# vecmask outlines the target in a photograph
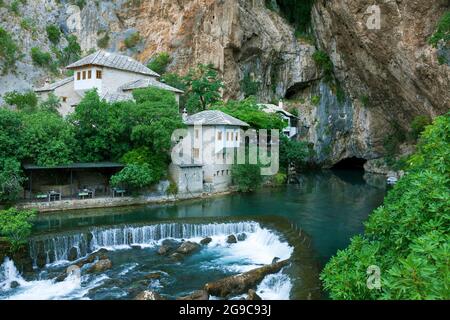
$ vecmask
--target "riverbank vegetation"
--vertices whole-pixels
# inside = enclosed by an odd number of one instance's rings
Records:
[[[5,237],[10,245],[10,251],[15,252],[27,243],[28,237],[30,236],[32,229],[32,221],[36,215],[36,211],[28,210],[19,210],[15,208],[11,208],[7,210],[0,210],[0,236]]]
[[[450,299],[450,275],[449,270],[450,260],[450,207],[450,113],[435,119],[434,123],[426,128],[420,139],[417,152],[407,161],[408,165],[407,173],[389,193],[381,207],[374,211],[365,225],[365,234],[353,238],[348,248],[337,253],[326,266],[321,277],[325,288],[333,299]],[[381,288],[369,289],[367,285],[367,271],[370,266],[378,266],[381,271]]]

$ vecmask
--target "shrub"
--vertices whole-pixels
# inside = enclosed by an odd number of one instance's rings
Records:
[[[151,58],[151,59],[147,66],[150,69],[159,74],[164,74],[166,71],[167,67],[170,63],[172,59],[171,59],[170,55],[166,52],[161,52],[155,56]]]
[[[61,34],[60,28],[58,26],[54,25],[48,25],[46,28],[47,35],[50,42],[56,45],[60,42]]]
[[[175,73],[166,73],[162,75],[161,80],[168,85],[181,90],[185,91],[186,89],[186,84],[183,78],[177,74]]]
[[[148,164],[138,165],[140,164],[129,164],[122,170],[116,174],[111,177],[111,185],[115,187],[123,187],[128,189],[134,194],[143,189],[158,181],[154,175],[153,171]]]
[[[437,47],[441,40],[444,44],[448,45],[448,44],[450,40],[450,11],[447,11],[442,17],[439,21],[436,30],[434,34],[430,37],[429,42],[432,46]]]
[[[338,252],[327,264],[321,276],[325,288],[332,299],[450,299],[450,292],[448,286],[448,279],[450,227],[449,207],[450,161],[450,114],[436,118],[433,125],[427,127],[420,140],[417,152],[410,158],[406,174],[388,194],[382,206],[374,211],[365,225],[364,235],[354,237],[347,249]],[[370,265],[377,265],[381,270],[381,288],[377,290],[370,290],[367,285],[367,270]]]
[[[19,15],[20,14],[19,7],[19,1],[17,0],[13,0],[10,5],[10,9],[15,15]]]
[[[125,38],[124,43],[126,47],[126,48],[130,49],[134,47],[141,41],[141,37],[139,33],[140,32],[135,32]]]
[[[318,106],[321,100],[321,97],[317,95],[315,95],[311,97],[311,102],[312,104],[317,106],[317,104]]]
[[[16,251],[26,244],[28,239],[31,234],[32,228],[32,221],[36,215],[36,211],[28,210],[19,210],[15,208],[11,208],[7,210],[0,211],[0,233],[7,238],[11,245],[12,252]]]
[[[15,68],[16,61],[21,58],[21,51],[9,33],[4,29],[0,26],[0,61],[2,61],[2,73],[5,74],[10,70],[14,70]]]
[[[179,192],[178,187],[176,183],[172,181],[170,181],[170,184],[166,192],[168,195],[172,195],[174,196],[178,194]]]
[[[19,195],[22,190],[22,184],[25,180],[23,177],[20,163],[16,159],[12,158],[0,158],[0,202],[4,202],[8,203],[16,201],[19,197]]]
[[[333,64],[330,58],[327,53],[321,50],[319,50],[314,53],[312,57],[316,64],[322,71],[324,75],[324,79],[326,82],[330,82],[333,78]]]
[[[414,139],[415,139],[419,138],[420,134],[424,131],[426,127],[432,123],[432,121],[430,117],[425,115],[420,115],[422,116],[416,116],[413,120],[411,124],[412,134]]]
[[[259,81],[255,81],[252,76],[248,73],[246,73],[240,83],[242,91],[244,92],[244,96],[247,97],[256,95],[258,92],[259,87],[260,83]]]
[[[22,93],[16,91],[12,91],[14,92],[9,92],[4,95],[4,99],[7,104],[14,106],[19,110],[27,113],[31,113],[37,111],[38,99],[37,95],[33,91],[29,91]]]
[[[52,61],[52,57],[51,57],[50,53],[42,51],[37,47],[33,47],[32,49],[31,47],[31,57],[33,61],[33,63],[39,66],[44,67],[49,67]]]
[[[288,167],[292,165],[298,171],[302,170],[306,165],[310,159],[310,150],[307,142],[301,141],[291,140],[283,135],[280,139],[280,166],[283,168],[288,169]]]
[[[109,33],[106,33],[103,37],[97,40],[97,45],[99,48],[103,48],[103,49],[108,47],[110,39]]]
[[[77,37],[73,35],[69,35],[66,39],[68,43],[68,44],[62,51],[59,58],[59,65],[64,66],[65,66],[71,63],[80,59],[81,55],[81,48],[78,42]]]
[[[167,155],[164,153],[159,153],[151,152],[148,147],[141,147],[132,150],[128,152],[122,157],[121,161],[126,164],[149,165],[153,172],[154,180],[160,181],[166,174],[169,160],[167,159]]]
[[[233,165],[232,170],[232,178],[234,183],[237,187],[239,192],[249,192],[257,190],[261,185],[263,180],[261,175],[260,166],[255,164],[241,164],[237,165]]]
[[[40,104],[39,109],[41,111],[46,112],[53,113],[57,115],[59,114],[58,111],[61,105],[60,100],[57,96],[52,93],[50,93],[47,99]]]

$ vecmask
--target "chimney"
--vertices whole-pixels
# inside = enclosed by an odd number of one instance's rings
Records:
[[[186,121],[188,116],[187,110],[185,107],[183,110],[182,116],[182,120],[185,121]]]

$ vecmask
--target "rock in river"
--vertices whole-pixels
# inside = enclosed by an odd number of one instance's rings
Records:
[[[183,243],[182,243],[180,247],[176,250],[177,253],[184,254],[190,254],[196,251],[200,248],[200,245],[196,243],[188,241]]]
[[[162,296],[157,293],[153,291],[143,291],[135,297],[135,300],[144,300],[148,301],[153,300],[165,300]]]
[[[68,253],[68,259],[69,261],[73,261],[77,259],[78,257],[78,251],[76,247],[71,247]]]
[[[207,291],[205,290],[197,290],[186,296],[180,297],[176,299],[178,300],[209,300],[209,295]]]
[[[263,299],[257,294],[255,290],[251,289],[248,291],[248,295],[246,300],[249,300],[258,301]]]
[[[208,237],[206,238],[205,238],[202,240],[200,242],[201,245],[207,245],[212,242],[212,238]]]
[[[237,239],[235,235],[229,235],[227,239],[227,243],[232,244],[233,244],[237,243]]]
[[[112,262],[108,259],[103,259],[96,262],[88,269],[88,273],[92,273],[103,272],[112,268]]]

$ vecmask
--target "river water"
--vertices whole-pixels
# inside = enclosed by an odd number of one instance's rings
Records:
[[[7,259],[0,268],[0,299],[131,299],[144,290],[155,290],[171,300],[203,287],[205,283],[250,270],[271,262],[274,257],[282,259],[293,258],[292,268],[266,277],[258,287],[257,292],[263,299],[318,298],[318,272],[333,254],[347,245],[352,236],[363,231],[363,223],[371,212],[382,203],[385,193],[384,179],[376,176],[369,176],[357,171],[323,171],[301,175],[299,184],[278,188],[266,189],[250,194],[237,194],[163,205],[153,205],[115,209],[89,210],[56,213],[40,216],[36,222],[30,246],[30,254],[35,265],[34,272],[20,273],[12,261]],[[85,266],[78,274],[71,275],[61,282],[55,280],[70,264],[69,259],[80,259],[101,248],[106,248],[113,267],[103,273],[88,273]],[[198,242],[206,237],[211,237],[213,242],[180,261],[157,254],[157,249],[165,239]],[[230,233],[240,237],[240,241],[234,244],[226,243]],[[242,296],[229,297],[237,299]]]

